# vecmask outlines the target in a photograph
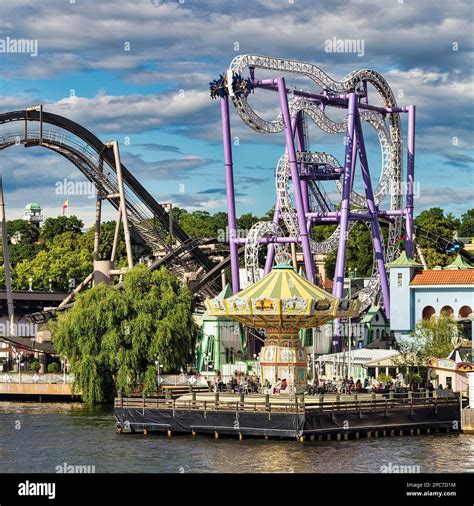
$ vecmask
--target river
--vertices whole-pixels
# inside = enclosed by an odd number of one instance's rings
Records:
[[[331,441],[299,443],[292,441],[226,438],[216,440],[207,436],[178,435],[169,438],[164,435],[116,434],[112,407],[93,407],[80,404],[45,404],[0,402],[0,473],[27,472],[57,472],[56,466],[72,465],[93,466],[95,472],[157,473],[218,472],[244,473],[265,472],[323,473],[332,472],[380,473],[384,466],[413,466],[414,472],[474,472],[474,435],[432,435],[378,438],[343,441]]]

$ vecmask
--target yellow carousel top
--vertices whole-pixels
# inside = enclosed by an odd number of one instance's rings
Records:
[[[358,300],[352,301],[345,300],[341,301],[324,290],[312,284],[308,280],[296,273],[290,265],[276,265],[271,272],[254,284],[234,295],[225,299],[216,297],[205,301],[208,313],[213,316],[225,316],[233,318],[250,327],[279,327],[283,329],[298,329],[319,326],[334,318],[345,317],[354,317],[359,314],[360,304]]]

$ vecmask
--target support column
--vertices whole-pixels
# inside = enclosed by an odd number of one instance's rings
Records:
[[[348,133],[346,148],[344,170],[344,176],[343,191],[341,207],[341,212],[339,220],[340,226],[340,231],[339,244],[335,270],[333,295],[339,298],[343,298],[344,278],[347,240],[347,236],[350,208],[350,194],[352,186],[352,168],[353,158],[352,154],[354,145],[354,134],[355,132],[354,119],[356,107],[356,98],[355,93],[349,93],[347,121]]]
[[[411,258],[414,254],[413,247],[413,220],[414,198],[413,194],[414,178],[415,139],[415,123],[416,109],[414,105],[410,105],[408,108],[408,131],[407,135],[408,139],[407,148],[407,177],[406,200],[406,215],[405,220],[406,232],[405,247],[407,256]]]
[[[312,255],[310,247],[308,232],[306,225],[306,218],[304,210],[301,188],[299,181],[298,167],[297,167],[295,147],[293,137],[285,80],[284,78],[278,78],[277,81],[281,110],[282,111],[288,158],[293,184],[299,228],[300,239],[302,244],[305,266],[306,276],[312,284],[314,281],[314,269]]]
[[[100,261],[100,250],[99,252],[100,244],[101,222],[102,199],[99,191],[97,191],[96,200],[95,226],[94,241],[94,246],[93,257],[94,261]],[[101,156],[99,167],[99,171],[103,172],[103,161]]]
[[[115,230],[112,250],[111,255],[111,262],[115,262],[119,243],[120,238],[121,218],[122,214],[121,207],[121,203],[119,203],[119,209],[117,215]]]
[[[228,96],[221,97],[221,109],[222,127],[224,150],[224,157],[227,201],[229,236],[229,242],[231,261],[232,288],[234,294],[240,291],[238,246],[235,240],[237,237],[237,229],[234,186],[231,138],[231,134],[229,112],[229,105]]]
[[[2,174],[0,174],[0,220],[1,234],[3,258],[5,273],[5,280],[7,300],[7,309],[9,321],[10,333],[13,337],[16,333],[15,330],[14,306],[12,290],[11,272],[10,268],[9,255],[8,241],[6,225],[5,206],[4,202],[3,185]]]
[[[128,266],[130,269],[133,268],[133,257],[132,253],[130,233],[129,229],[128,216],[126,206],[126,200],[123,182],[122,169],[119,150],[118,141],[112,141],[106,145],[113,148],[114,157],[120,196],[120,202],[126,247],[127,254]]]
[[[264,275],[267,275],[271,271],[273,264],[275,253],[275,245],[272,243],[270,243],[267,248],[267,253],[264,271]],[[273,221],[275,224],[279,225],[280,219],[280,211],[278,198],[277,198],[275,206]],[[292,130],[293,136],[296,131],[296,124],[297,126],[296,118],[292,118],[291,125],[292,123]],[[287,149],[285,147],[285,154],[287,153]]]
[[[343,190],[340,215],[339,219],[340,231],[339,243],[334,278],[333,295],[339,299],[343,298],[345,271],[346,252],[348,235],[348,228],[350,209],[350,196],[353,184],[353,177],[356,157],[352,155],[355,147],[355,135],[354,118],[356,107],[356,98],[355,93],[350,93],[348,101],[347,128],[348,128],[343,177]],[[338,352],[340,349],[341,326],[340,319],[335,319],[334,330],[333,352]]]
[[[390,320],[390,297],[388,281],[385,265],[385,261],[378,218],[378,209],[375,203],[372,187],[369,168],[363,136],[361,123],[358,111],[356,108],[355,123],[360,163],[365,190],[368,208],[371,218],[371,231],[377,267],[379,273],[386,316]]]

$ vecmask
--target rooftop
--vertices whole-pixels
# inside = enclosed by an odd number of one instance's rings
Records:
[[[454,269],[452,270],[427,270],[417,273],[413,278],[410,284],[412,286],[437,285],[474,285],[474,269]]]

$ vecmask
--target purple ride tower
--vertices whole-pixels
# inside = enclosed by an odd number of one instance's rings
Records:
[[[389,86],[380,74],[371,70],[355,70],[337,82],[313,64],[253,55],[240,55],[233,60],[227,72],[211,83],[211,96],[220,100],[222,120],[232,283],[233,293],[240,291],[239,272],[239,245],[245,244],[245,265],[248,281],[252,284],[259,279],[258,250],[261,245],[268,245],[264,273],[270,272],[276,255],[287,254],[288,245],[297,245],[302,249],[306,278],[314,283],[314,255],[337,251],[333,293],[339,299],[343,299],[347,242],[351,228],[358,222],[364,222],[371,231],[374,265],[373,273],[366,287],[357,293],[363,309],[379,300],[390,318],[390,297],[385,265],[397,256],[404,221],[406,253],[411,257],[413,252],[413,196],[415,140],[415,106],[399,107]],[[258,133],[285,133],[285,153],[279,160],[276,171],[276,201],[273,221],[260,222],[253,226],[246,239],[238,237],[237,230],[229,104],[231,100],[243,122]],[[324,132],[343,135],[345,147],[344,163],[340,164],[334,157],[324,152],[310,151],[307,124],[309,118]],[[280,113],[272,122],[262,119],[246,101],[249,94],[261,90],[276,92]],[[377,186],[373,188],[362,125],[367,122],[375,131],[381,147],[381,173]],[[290,90],[283,75],[294,74],[300,79],[307,78],[317,87],[316,91]],[[406,184],[402,183],[403,170],[401,113],[407,113],[408,121]],[[322,224],[335,224],[337,228],[331,236],[320,243],[311,238],[312,227]],[[341,197],[338,207],[331,204],[320,182],[334,180]],[[345,110],[345,117],[339,122],[333,120],[325,112],[331,108]],[[364,192],[360,194],[354,190],[358,164],[360,168]],[[333,351],[340,351],[340,323],[336,321]],[[388,238],[385,246],[380,226],[380,219],[388,223]],[[372,105],[369,101],[369,93],[373,88],[383,105]],[[257,79],[256,70],[273,71],[274,78]],[[384,210],[380,207],[386,196],[390,201]],[[407,196],[403,206],[403,192]],[[247,68],[249,77],[243,76]]]

